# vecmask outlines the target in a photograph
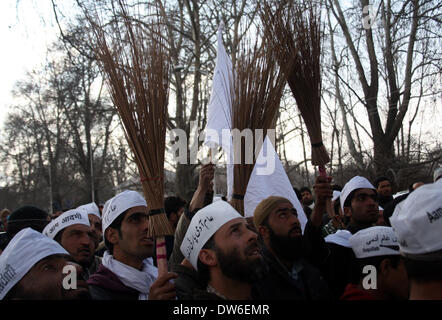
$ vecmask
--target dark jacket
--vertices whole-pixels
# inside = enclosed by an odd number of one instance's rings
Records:
[[[91,276],[92,275],[97,272],[97,271],[102,264],[102,258],[98,256],[94,256],[94,259],[91,265],[87,268],[83,268],[84,272],[83,274],[84,280],[86,280],[87,281]]]
[[[321,267],[321,271],[331,290],[334,298],[336,300],[340,298],[344,292],[346,285],[350,283],[359,281],[356,266],[356,259],[352,249],[333,243],[326,243],[331,253],[327,259],[325,264]]]
[[[89,287],[89,291],[91,296],[93,300],[138,300],[139,295],[138,291],[123,284],[119,278],[111,271],[102,265],[101,265],[95,274],[92,275],[87,282]]]
[[[317,268],[303,258],[300,259],[296,262],[301,265],[301,269],[298,273],[298,279],[296,280],[291,277],[288,270],[281,263],[271,252],[264,248],[263,253],[264,259],[269,269],[266,275],[263,279],[256,283],[255,287],[259,294],[260,298],[268,300],[331,300],[331,295],[328,286]]]
[[[207,283],[201,280],[199,275],[197,271],[188,267],[181,265],[177,265],[172,268],[172,271],[178,274],[178,277],[174,281],[176,292],[177,298],[180,300],[190,300],[194,299],[193,294],[194,296],[194,290],[205,290]]]
[[[192,300],[216,300],[220,301],[224,300],[224,299],[213,293],[210,293],[205,290],[194,288],[192,294]]]
[[[319,271],[318,267],[322,265],[328,257],[329,253],[328,249],[322,236],[322,228],[313,226],[309,219],[305,227],[303,237],[305,246],[304,257],[298,260],[297,264],[301,266],[298,280],[294,280],[289,274],[289,272],[283,264],[264,246],[263,255],[266,264],[269,270],[263,280],[256,283],[256,288],[261,299],[277,300],[282,299],[305,300],[327,300],[331,299],[331,294],[326,282]]]

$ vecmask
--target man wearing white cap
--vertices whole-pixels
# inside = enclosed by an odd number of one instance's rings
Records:
[[[95,234],[92,233],[90,226],[89,220],[86,213],[73,209],[65,212],[55,219],[50,222],[44,229],[42,233],[60,244],[63,248],[67,250],[74,260],[82,266],[84,271],[84,278],[87,280],[97,269],[101,261],[96,261],[94,256],[95,248]]]
[[[396,236],[391,227],[377,226],[364,229],[351,236],[349,241],[356,258],[359,275],[359,282],[355,283],[351,283],[347,285],[341,300],[404,300],[408,299],[408,281],[404,263],[399,254],[399,244]]]
[[[90,298],[86,282],[80,278],[71,278],[65,281],[66,277],[75,272],[77,277],[82,273],[81,266],[72,262],[67,251],[54,241],[34,230],[30,228],[25,228],[16,234],[5,249],[0,257],[0,300],[13,300],[17,299],[24,300],[42,299],[46,300],[75,299],[86,299]],[[65,266],[71,266],[70,272],[64,272]],[[66,284],[69,284],[66,289]]]
[[[415,190],[403,201],[398,204],[395,209],[390,221],[399,241],[400,252],[404,259],[410,284],[410,300],[424,299],[427,300],[442,300],[442,206],[442,183],[437,182],[432,184],[427,184]]]
[[[96,236],[96,244],[95,249],[97,248],[99,243],[103,240],[102,229],[102,225],[100,211],[96,203],[93,202],[77,207],[77,211],[78,210],[87,214],[90,224],[91,232],[95,234]]]
[[[175,291],[174,284],[168,281],[177,275],[169,272],[159,278],[157,269],[153,264],[152,258],[154,251],[154,239],[148,237],[148,222],[149,218],[147,204],[143,197],[138,192],[126,190],[105,202],[102,219],[105,243],[108,250],[104,253],[102,264],[95,274],[91,276],[88,282],[92,299],[103,300],[131,300],[162,299],[166,300],[175,298]]]
[[[361,230],[375,225],[379,217],[379,206],[377,202],[376,188],[365,178],[360,176],[355,176],[346,183],[340,195],[340,205],[343,212],[348,223],[345,230],[338,230],[336,234],[328,235],[325,240],[330,251],[328,259],[322,270],[325,277],[337,300],[341,296],[347,284],[358,280],[358,275],[355,269],[355,257],[348,240],[351,235]]]
[[[344,186],[340,196],[340,204],[345,216],[349,217],[349,224],[347,229],[353,234],[362,229],[373,226],[379,218],[379,205],[377,199],[377,193],[375,188],[365,177],[355,176]]]
[[[249,228],[245,219],[231,205],[224,201],[218,201],[201,209],[194,215],[181,245],[180,249],[184,256],[198,272],[201,278],[207,283],[207,287],[202,290],[194,289],[193,294],[193,299],[212,300],[220,299],[235,300],[243,300],[257,298],[252,292],[252,284],[259,280],[264,270],[264,266],[257,234]]]

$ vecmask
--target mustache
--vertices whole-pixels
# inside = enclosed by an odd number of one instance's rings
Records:
[[[90,246],[84,245],[82,246],[78,249],[78,252],[81,252],[86,251],[90,253],[91,251],[89,247]]]
[[[258,242],[259,241],[255,241],[253,242],[249,245],[246,247],[244,251],[246,255],[247,255],[253,251],[258,250],[260,253],[262,249]]]
[[[291,228],[288,233],[290,234],[295,231],[297,231],[302,234],[302,230],[300,226],[296,226],[292,228]]]

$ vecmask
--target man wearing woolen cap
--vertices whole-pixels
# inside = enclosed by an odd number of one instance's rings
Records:
[[[30,228],[25,228],[16,234],[5,249],[0,257],[0,300],[35,300],[86,299],[90,298],[86,282],[80,276],[82,272],[81,266],[73,262],[67,251],[53,240]],[[71,266],[71,271],[72,277],[77,276],[77,278],[71,278],[70,281],[63,281],[69,274],[64,272],[65,266]],[[62,285],[67,282],[71,284],[66,288]],[[76,281],[76,286],[73,285],[72,281]]]
[[[194,215],[181,245],[180,249],[184,256],[198,272],[201,281],[206,285],[204,289],[195,288],[190,294],[192,299],[201,300],[216,300],[220,299],[231,300],[245,300],[258,298],[252,288],[254,283],[259,282],[265,269],[261,253],[261,247],[258,241],[258,235],[249,228],[245,218],[240,215],[230,204],[224,201],[218,201],[201,209]]]
[[[65,212],[49,223],[45,228],[42,233],[60,244],[64,248],[65,248],[74,259],[78,263],[82,266],[84,272],[83,277],[87,280],[98,268],[101,263],[101,259],[94,257],[95,247],[95,234],[93,234],[90,228],[89,220],[86,213],[73,209]]]
[[[167,300],[175,298],[175,286],[169,281],[177,275],[173,273],[167,273],[158,277],[158,269],[154,266],[152,258],[154,251],[154,239],[148,237],[148,210],[146,201],[138,192],[126,190],[120,193],[106,202],[103,211],[102,221],[103,225],[103,233],[107,250],[104,254],[102,261],[102,265],[88,281],[92,299],[101,300],[151,300],[156,299]]]
[[[359,281],[356,283],[351,283],[347,285],[341,300],[404,300],[408,299],[408,281],[404,263],[400,256],[399,249],[399,244],[396,236],[391,227],[379,226],[364,229],[351,236],[349,240],[352,249],[356,256],[357,268],[359,275]]]
[[[39,232],[42,232],[46,225],[50,222],[50,218],[48,213],[44,211],[39,208],[32,206],[27,205],[19,208],[15,210],[9,215],[8,220],[8,228],[6,233],[0,234],[0,250],[3,250],[11,239],[20,231],[25,228],[29,227]]]
[[[296,210],[291,202],[286,198],[274,196],[269,197],[260,202],[254,212],[254,223],[264,242],[263,257],[270,270],[263,279],[256,283],[256,287],[261,297],[268,299],[318,300],[330,299],[330,291],[318,268],[325,260],[328,254],[322,235],[322,216],[325,211],[325,200],[332,197],[332,191],[329,178],[318,177],[314,187],[316,199],[312,214],[305,227],[303,234]]]
[[[442,187],[442,183],[438,181],[432,184],[427,184],[417,189],[413,192],[403,201],[397,204],[390,221],[399,241],[400,252],[404,259],[410,285],[410,300],[442,300]]]

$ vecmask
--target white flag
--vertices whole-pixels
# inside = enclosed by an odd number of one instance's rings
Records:
[[[245,216],[248,217],[253,216],[256,207],[261,201],[270,196],[278,196],[286,198],[289,200],[297,211],[299,220],[303,231],[307,222],[307,218],[286,173],[278,156],[269,138],[266,137],[263,144],[250,178],[249,181],[244,199]],[[271,172],[267,169],[272,167]],[[264,149],[266,150],[266,154],[264,154]]]
[[[218,28],[217,60],[212,83],[212,88],[211,97],[208,106],[207,124],[205,130],[205,137],[204,144],[211,148],[222,147],[227,157],[227,198],[230,200],[232,192],[233,180],[233,166],[232,139],[230,133],[232,125],[231,115],[233,90],[233,72],[232,63],[224,47],[222,39],[223,23]],[[229,134],[223,139],[222,129],[227,130]]]
[[[227,54],[222,41],[222,35],[223,25],[221,24],[218,30],[217,61],[212,82],[212,88],[211,97],[208,105],[207,124],[205,130],[205,137],[204,144],[212,148],[221,145],[227,153],[230,149],[230,145],[226,145],[229,141],[222,141],[222,130],[225,129],[231,130],[231,113],[232,105],[233,83],[233,72],[231,60]]]

